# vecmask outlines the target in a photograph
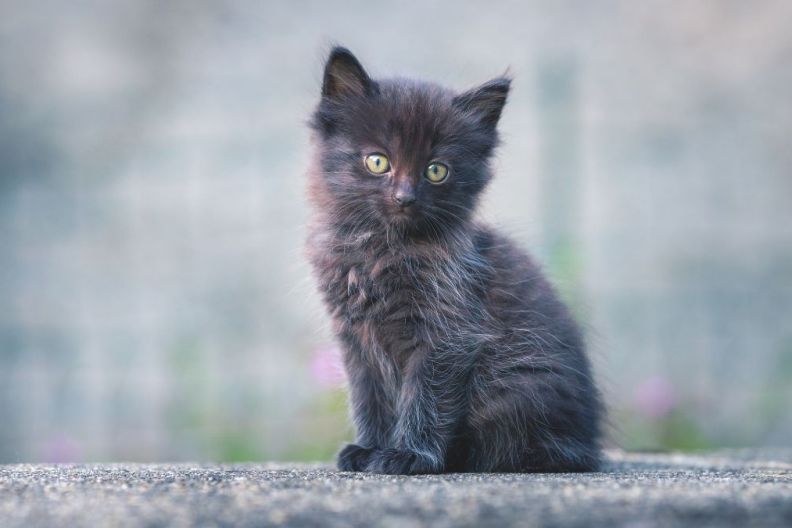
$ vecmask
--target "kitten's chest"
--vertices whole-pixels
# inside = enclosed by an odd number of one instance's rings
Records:
[[[398,252],[347,251],[337,253],[325,262],[322,281],[325,297],[340,333],[351,333],[366,350],[383,352],[400,363],[419,347],[420,343],[428,341],[442,330],[438,327],[449,320],[451,312],[459,312],[460,294],[466,288],[450,279],[447,271],[454,263],[441,255]]]
[[[357,258],[349,259],[341,265],[341,275],[344,286],[340,299],[346,307],[347,316],[354,320],[368,320],[380,323],[395,323],[412,324],[423,318],[422,310],[431,304],[429,289],[432,283],[431,271],[432,263],[424,259],[390,253],[373,255],[363,253]]]

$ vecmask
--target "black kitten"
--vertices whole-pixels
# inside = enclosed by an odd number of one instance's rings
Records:
[[[462,95],[432,84],[401,79],[373,81],[348,49],[334,48],[325,67],[321,101],[312,119],[317,156],[310,177],[310,198],[317,212],[308,245],[321,291],[343,346],[357,440],[339,452],[339,469],[404,474],[456,471],[587,471],[598,467],[601,406],[591,375],[579,329],[538,268],[513,242],[472,219],[478,198],[492,176],[488,162],[498,141],[496,126],[509,91],[510,79],[498,78]]]

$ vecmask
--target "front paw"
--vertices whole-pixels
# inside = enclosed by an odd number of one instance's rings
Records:
[[[372,448],[368,448],[355,444],[347,444],[339,453],[337,459],[337,465],[339,470],[344,471],[365,471],[371,456],[374,451]]]
[[[370,472],[395,475],[406,475],[436,473],[440,472],[440,467],[434,460],[427,456],[411,450],[390,448],[374,452],[371,456],[366,470]]]

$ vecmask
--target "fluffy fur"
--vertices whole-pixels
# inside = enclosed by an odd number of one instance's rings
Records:
[[[486,472],[585,471],[598,467],[601,403],[591,377],[580,330],[535,263],[511,241],[473,218],[478,199],[491,177],[489,161],[498,142],[496,127],[511,81],[500,77],[462,95],[436,85],[403,79],[373,80],[348,50],[335,47],[326,63],[321,100],[311,122],[314,133],[315,159],[310,173],[309,196],[315,211],[307,250],[344,354],[357,440],[339,452],[338,467],[343,470],[404,474],[468,471]],[[366,154],[385,153],[393,165],[387,174],[373,175],[363,165]],[[427,164],[439,160],[451,168],[446,182],[436,186],[423,177]],[[393,199],[398,192],[410,192],[416,202],[405,208]]]

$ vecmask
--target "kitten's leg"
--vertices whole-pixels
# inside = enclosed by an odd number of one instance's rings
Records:
[[[352,418],[356,428],[356,442],[345,446],[338,454],[338,468],[343,471],[364,471],[368,466],[372,453],[388,444],[394,421],[393,402],[396,398],[394,384],[387,376],[388,369],[380,365],[373,365],[367,358],[373,356],[365,354],[362,348],[348,340],[349,347],[346,352],[345,363],[349,385]]]
[[[448,357],[439,362],[436,354],[420,354],[417,350],[409,365],[403,382],[397,407],[398,418],[392,434],[393,447],[372,453],[367,471],[390,474],[412,474],[435,473],[444,471],[448,446],[464,412],[467,400],[465,379],[470,369],[468,361],[450,361]]]

